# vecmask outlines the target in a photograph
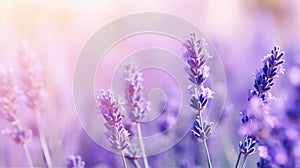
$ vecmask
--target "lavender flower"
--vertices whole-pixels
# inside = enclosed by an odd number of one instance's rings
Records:
[[[28,149],[27,144],[28,140],[30,139],[32,135],[32,131],[26,127],[21,124],[21,120],[19,118],[17,114],[18,109],[17,98],[19,97],[16,90],[15,82],[13,76],[14,76],[11,69],[8,69],[4,67],[0,66],[0,117],[9,122],[11,126],[7,128],[2,131],[3,134],[6,134],[10,136],[17,144],[21,144],[23,147],[26,157],[27,160],[30,166],[33,167],[33,163]]]
[[[18,106],[16,101],[17,95],[16,90],[15,83],[13,78],[12,69],[8,69],[2,66],[0,68],[0,111],[1,117],[11,123],[15,123],[18,121],[17,114],[17,108]]]
[[[192,84],[188,89],[191,96],[191,100],[190,106],[198,112],[198,113],[192,133],[197,137],[203,140],[203,144],[204,146],[209,167],[212,167],[210,159],[209,152],[207,147],[206,140],[211,133],[212,128],[213,124],[212,122],[202,122],[202,112],[207,106],[208,101],[214,97],[212,96],[213,92],[208,87],[204,87],[204,82],[208,79],[209,75],[209,67],[205,65],[206,59],[210,57],[207,52],[205,48],[206,44],[204,39],[198,40],[195,33],[192,33],[190,39],[183,44],[186,49],[186,51],[183,56],[183,58],[187,63],[188,65],[185,70],[189,76],[189,79]]]
[[[191,33],[191,38],[188,40],[183,44],[186,48],[186,53],[184,53],[184,59],[187,63],[188,65],[185,69],[189,76],[189,80],[191,81],[193,85],[190,85],[188,89],[189,93],[191,96],[191,102],[190,106],[196,110],[201,111],[206,108],[206,106],[209,100],[213,98],[213,96],[212,96],[214,92],[209,88],[204,86],[205,81],[206,81],[209,76],[209,67],[205,65],[206,59],[212,57],[210,56],[209,56],[205,48],[206,44],[204,40],[205,39],[199,40],[197,40],[196,35],[194,32],[192,35]]]
[[[271,53],[264,57],[263,62],[264,64],[262,68],[258,70],[255,76],[254,85],[254,89],[250,90],[248,99],[251,105],[246,110],[242,110],[241,114],[242,116],[242,121],[244,125],[242,129],[247,129],[248,131],[247,133],[257,137],[264,136],[269,136],[261,134],[262,130],[266,130],[266,128],[270,128],[274,127],[274,118],[269,114],[270,109],[267,105],[268,102],[273,99],[272,95],[270,91],[272,87],[275,83],[274,81],[278,76],[279,74],[283,74],[284,72],[282,65],[284,62],[283,56],[284,52],[280,51],[280,46],[275,46],[271,51]]]
[[[207,45],[204,39],[200,40],[197,40],[196,34],[195,33],[191,34],[191,38],[183,44],[187,51],[183,54],[184,59],[188,64],[189,65],[186,69],[186,71],[189,75],[189,80],[194,84],[197,86],[202,86],[203,84],[209,76],[209,67],[205,65],[206,59],[206,58],[210,58],[210,57],[204,47]]]
[[[81,156],[77,156],[71,155],[67,158],[67,168],[84,168],[85,166],[85,162],[83,161],[82,160]]]
[[[255,149],[256,139],[259,145],[264,145],[263,140],[270,136],[273,129],[277,120],[274,116],[270,114],[270,107],[266,104],[273,99],[273,97],[270,91],[274,84],[275,84],[274,80],[278,77],[279,74],[283,74],[285,70],[283,69],[282,65],[284,62],[283,55],[284,57],[284,52],[280,51],[280,46],[275,46],[271,51],[271,53],[264,57],[263,62],[263,67],[256,72],[254,83],[254,89],[250,90],[248,98],[249,103],[249,107],[246,109],[241,111],[243,125],[241,128],[241,133],[245,134],[245,138],[243,142],[240,142],[240,151],[236,165],[237,168],[240,158],[241,154],[245,155],[243,166],[247,157],[247,156],[254,153]],[[263,158],[257,165],[260,167],[267,166],[266,158]]]
[[[43,103],[44,104],[42,99],[44,95],[43,85],[42,78],[42,67],[39,61],[37,60],[36,55],[31,49],[27,43],[23,43],[22,47],[19,51],[19,64],[21,68],[21,75],[22,89],[26,99],[26,103],[29,108],[36,112],[40,112],[43,107]]]
[[[121,113],[121,105],[120,100],[116,100],[113,96],[113,93],[109,90],[106,92],[102,90],[101,89],[101,94],[97,98],[99,105],[99,109],[101,112],[106,121],[105,125],[106,127],[109,131],[109,140],[112,145],[113,148],[122,151],[128,147],[129,139],[129,132],[124,128],[123,121],[124,116]]]
[[[130,64],[125,67],[126,69],[125,79],[126,81],[126,96],[125,98],[127,102],[126,104],[126,108],[130,119],[135,122],[141,122],[146,116],[146,111],[150,110],[150,106],[149,108],[150,103],[148,101],[147,102],[143,96],[142,73],[138,71],[137,71],[136,67],[131,64]]]
[[[101,94],[97,98],[99,105],[99,109],[101,112],[106,121],[105,125],[108,130],[109,141],[114,149],[121,151],[122,159],[125,167],[127,168],[124,151],[129,145],[129,133],[125,128],[123,123],[123,119],[124,117],[121,113],[122,108],[121,104],[120,99],[115,99],[113,95],[112,91],[108,90],[106,93],[104,90],[101,90]]]
[[[1,66],[0,69],[0,117],[9,122],[11,127],[6,129],[1,132],[7,134],[17,143],[20,144],[24,144],[30,139],[32,134],[30,129],[26,128],[26,127],[21,125],[21,121],[18,116],[17,114],[18,106],[17,101],[17,97],[18,97],[14,80],[13,75],[12,69],[8,69],[4,67]]]
[[[43,152],[46,162],[48,167],[53,167],[50,153],[46,137],[43,130],[42,129],[42,121],[41,123],[42,115],[42,111],[44,106],[44,102],[43,99],[44,93],[42,77],[42,67],[38,60],[37,61],[36,55],[31,49],[27,43],[23,42],[22,48],[19,51],[19,64],[21,68],[21,81],[23,94],[25,98],[25,102],[29,109],[30,109],[35,112],[36,116],[39,134],[39,137]]]
[[[277,78],[279,74],[283,74],[285,70],[281,65],[285,62],[283,58],[284,54],[284,52],[280,51],[280,47],[279,46],[275,46],[271,51],[271,53],[264,57],[263,62],[264,63],[263,67],[259,70],[257,72],[255,76],[254,87],[254,89],[250,91],[250,95],[249,98],[250,100],[253,96],[257,96],[263,101],[269,100],[266,98],[271,96],[267,96],[267,94],[275,83],[273,80]]]
[[[141,72],[137,71],[137,68],[131,64],[130,64],[125,67],[126,69],[125,77],[126,83],[126,89],[125,98],[127,102],[126,105],[127,112],[129,117],[132,121],[136,123],[139,140],[140,145],[143,157],[144,165],[146,168],[150,167],[148,165],[148,161],[146,156],[146,152],[144,148],[144,144],[142,138],[142,133],[140,123],[146,116],[146,110],[147,112],[150,108],[149,107],[150,103],[143,98],[143,88],[142,81],[143,81]]]

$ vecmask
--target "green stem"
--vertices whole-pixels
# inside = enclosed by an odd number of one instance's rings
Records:
[[[28,148],[27,144],[23,144],[23,149],[27,160],[30,167],[33,168],[34,167],[33,164],[31,156]]]
[[[137,124],[137,128],[139,140],[140,145],[142,153],[142,155],[144,163],[145,168],[149,168],[148,162],[147,159],[145,150],[144,145],[142,138],[142,134],[141,127],[139,122],[135,123]]]
[[[124,168],[127,168],[127,164],[125,158],[124,150],[121,150],[122,160],[123,160]]]
[[[211,168],[212,168],[212,167],[209,151],[207,145],[206,139],[203,139],[203,145],[204,147],[207,160],[208,167]],[[199,111],[199,119],[201,127],[203,128],[203,122],[202,118],[201,111]]]
[[[42,129],[41,117],[41,113],[40,111],[36,111],[36,115],[38,127],[39,137],[41,145],[43,152],[46,162],[47,166],[51,168],[52,166],[53,168],[53,165],[51,159],[49,150],[46,139],[45,135]]]

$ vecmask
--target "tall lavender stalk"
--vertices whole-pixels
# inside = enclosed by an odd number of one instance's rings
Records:
[[[150,110],[149,105],[151,103],[147,102],[143,96],[142,73],[138,71],[137,71],[136,67],[131,64],[130,64],[125,67],[126,69],[125,79],[126,81],[126,93],[125,98],[127,102],[126,105],[126,109],[129,117],[132,121],[136,123],[139,140],[140,145],[142,153],[144,164],[145,167],[148,168],[149,167],[147,158],[142,137],[142,133],[141,129],[140,122],[143,121],[146,116],[146,111]]]
[[[0,66],[0,117],[10,123],[10,127],[2,131],[2,133],[7,134],[18,144],[22,144],[24,152],[27,160],[30,167],[33,167],[33,163],[31,157],[27,144],[28,140],[31,138],[32,132],[31,130],[26,127],[22,125],[21,120],[18,115],[17,113],[18,109],[17,98],[19,97],[17,93],[16,86],[13,76],[12,70],[5,67]]]
[[[278,77],[279,74],[283,74],[284,72],[282,65],[284,62],[283,55],[284,57],[284,52],[280,51],[280,46],[275,46],[268,55],[263,58],[263,67],[256,72],[254,83],[254,88],[249,91],[249,95],[248,99],[249,103],[249,107],[245,110],[242,110],[241,113],[243,125],[241,128],[242,132],[244,132],[245,136],[244,140],[240,142],[240,149],[237,161],[235,167],[237,168],[239,164],[240,158],[243,153],[244,157],[243,162],[243,167],[245,167],[247,157],[253,154],[255,150],[255,144],[263,138],[270,135],[270,132],[274,126],[274,117],[270,113],[270,108],[268,104],[273,98],[270,91],[274,84],[275,84],[274,80]]]
[[[121,113],[122,107],[119,99],[117,100],[113,97],[113,93],[109,90],[106,92],[102,90],[101,89],[101,93],[97,98],[99,106],[99,109],[106,121],[105,125],[108,130],[109,136],[109,141],[114,149],[121,152],[122,158],[124,165],[125,168],[127,168],[124,151],[128,146],[129,144],[129,133],[125,128],[123,123],[123,119],[124,117]]]
[[[198,114],[196,119],[192,133],[203,142],[204,147],[206,155],[208,167],[211,168],[212,166],[209,151],[207,145],[207,139],[210,135],[213,124],[212,122],[203,121],[202,111],[206,109],[209,99],[210,101],[213,97],[212,95],[213,93],[210,88],[204,86],[205,81],[209,78],[209,67],[205,65],[206,60],[209,56],[205,48],[206,43],[205,43],[204,39],[198,40],[195,33],[191,34],[191,38],[184,43],[184,47],[188,50],[184,53],[184,59],[187,63],[186,71],[189,76],[189,80],[193,84],[189,86],[189,92],[191,96],[191,102],[190,106],[199,113]]]
[[[44,103],[42,99],[43,97],[44,92],[42,78],[42,68],[36,57],[35,53],[31,50],[27,43],[23,43],[23,45],[20,51],[19,52],[19,63],[21,70],[21,77],[22,87],[23,93],[25,97],[26,104],[28,108],[35,112],[38,127],[39,137],[46,163],[48,167],[53,167],[53,166],[45,134],[44,133],[42,126],[42,112],[44,105]]]

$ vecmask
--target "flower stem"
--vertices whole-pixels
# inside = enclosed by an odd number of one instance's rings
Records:
[[[237,168],[239,163],[240,159],[242,153],[240,151],[238,157],[235,168]],[[248,135],[245,135],[243,142],[245,142],[246,138],[247,140]]]
[[[42,129],[41,117],[41,113],[40,111],[36,111],[36,115],[38,127],[39,137],[43,152],[46,162],[47,166],[49,167],[53,167],[53,165],[51,159],[49,150],[46,139],[45,135]]]
[[[144,163],[145,168],[149,168],[148,162],[147,159],[145,150],[144,145],[142,138],[142,134],[141,127],[139,122],[135,123],[137,124],[137,128],[139,140],[140,145],[142,153],[142,155]]]
[[[205,140],[204,138],[203,143],[204,146],[207,159],[208,165],[209,168],[212,168],[212,166],[209,153],[206,141],[206,138]]]
[[[245,168],[246,167],[246,163],[247,155],[245,155],[243,160],[243,164],[242,167]]]
[[[212,168],[212,167],[209,151],[207,145],[206,139],[203,139],[203,145],[204,147],[207,160],[208,167],[211,168]],[[203,122],[201,112],[201,110],[199,110],[199,118],[201,127],[203,128]]]
[[[239,160],[240,162],[241,153],[240,151],[236,162],[235,168],[238,168]]]
[[[28,148],[27,144],[23,144],[23,149],[27,160],[30,167],[33,168],[34,167],[33,164],[31,156]]]
[[[124,168],[127,168],[127,164],[125,158],[124,150],[121,150],[122,160],[123,160]]]
[[[137,160],[134,160],[133,163],[134,164],[136,168],[141,168],[141,167]]]

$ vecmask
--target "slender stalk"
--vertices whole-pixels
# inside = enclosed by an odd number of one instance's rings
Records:
[[[239,153],[236,164],[235,168],[237,168],[239,163],[240,159],[242,153],[240,151]],[[245,135],[243,142],[247,139],[248,135]]]
[[[31,156],[28,148],[27,144],[23,144],[23,149],[27,160],[30,167],[33,168],[34,167],[33,164]]]
[[[127,165],[125,157],[124,150],[121,150],[122,160],[123,160],[124,168],[127,168]]]
[[[205,140],[204,138],[203,143],[204,146],[207,159],[208,165],[209,168],[212,168],[212,166],[209,153],[206,141],[206,138]]]
[[[240,159],[242,153],[240,151],[236,162],[235,168],[238,168],[238,166]]]
[[[246,164],[247,155],[245,155],[243,160],[243,164],[242,167],[245,168]]]
[[[208,167],[211,168],[212,168],[212,167],[209,151],[207,145],[206,139],[203,139],[203,145],[204,147],[207,160]],[[201,112],[201,110],[199,110],[199,118],[201,127],[203,128],[203,122]]]
[[[133,162],[136,168],[141,168],[141,167],[137,160],[134,160]]]
[[[53,165],[51,159],[49,150],[45,135],[42,129],[41,117],[41,113],[40,111],[36,111],[36,115],[38,127],[39,137],[41,145],[43,152],[46,162],[47,166],[49,167],[53,167]]]
[[[140,124],[139,122],[135,123],[137,124],[137,128],[139,140],[140,146],[141,147],[142,155],[144,163],[145,168],[149,168],[148,162],[147,159],[145,150],[144,145],[142,138],[142,133],[141,129]]]

